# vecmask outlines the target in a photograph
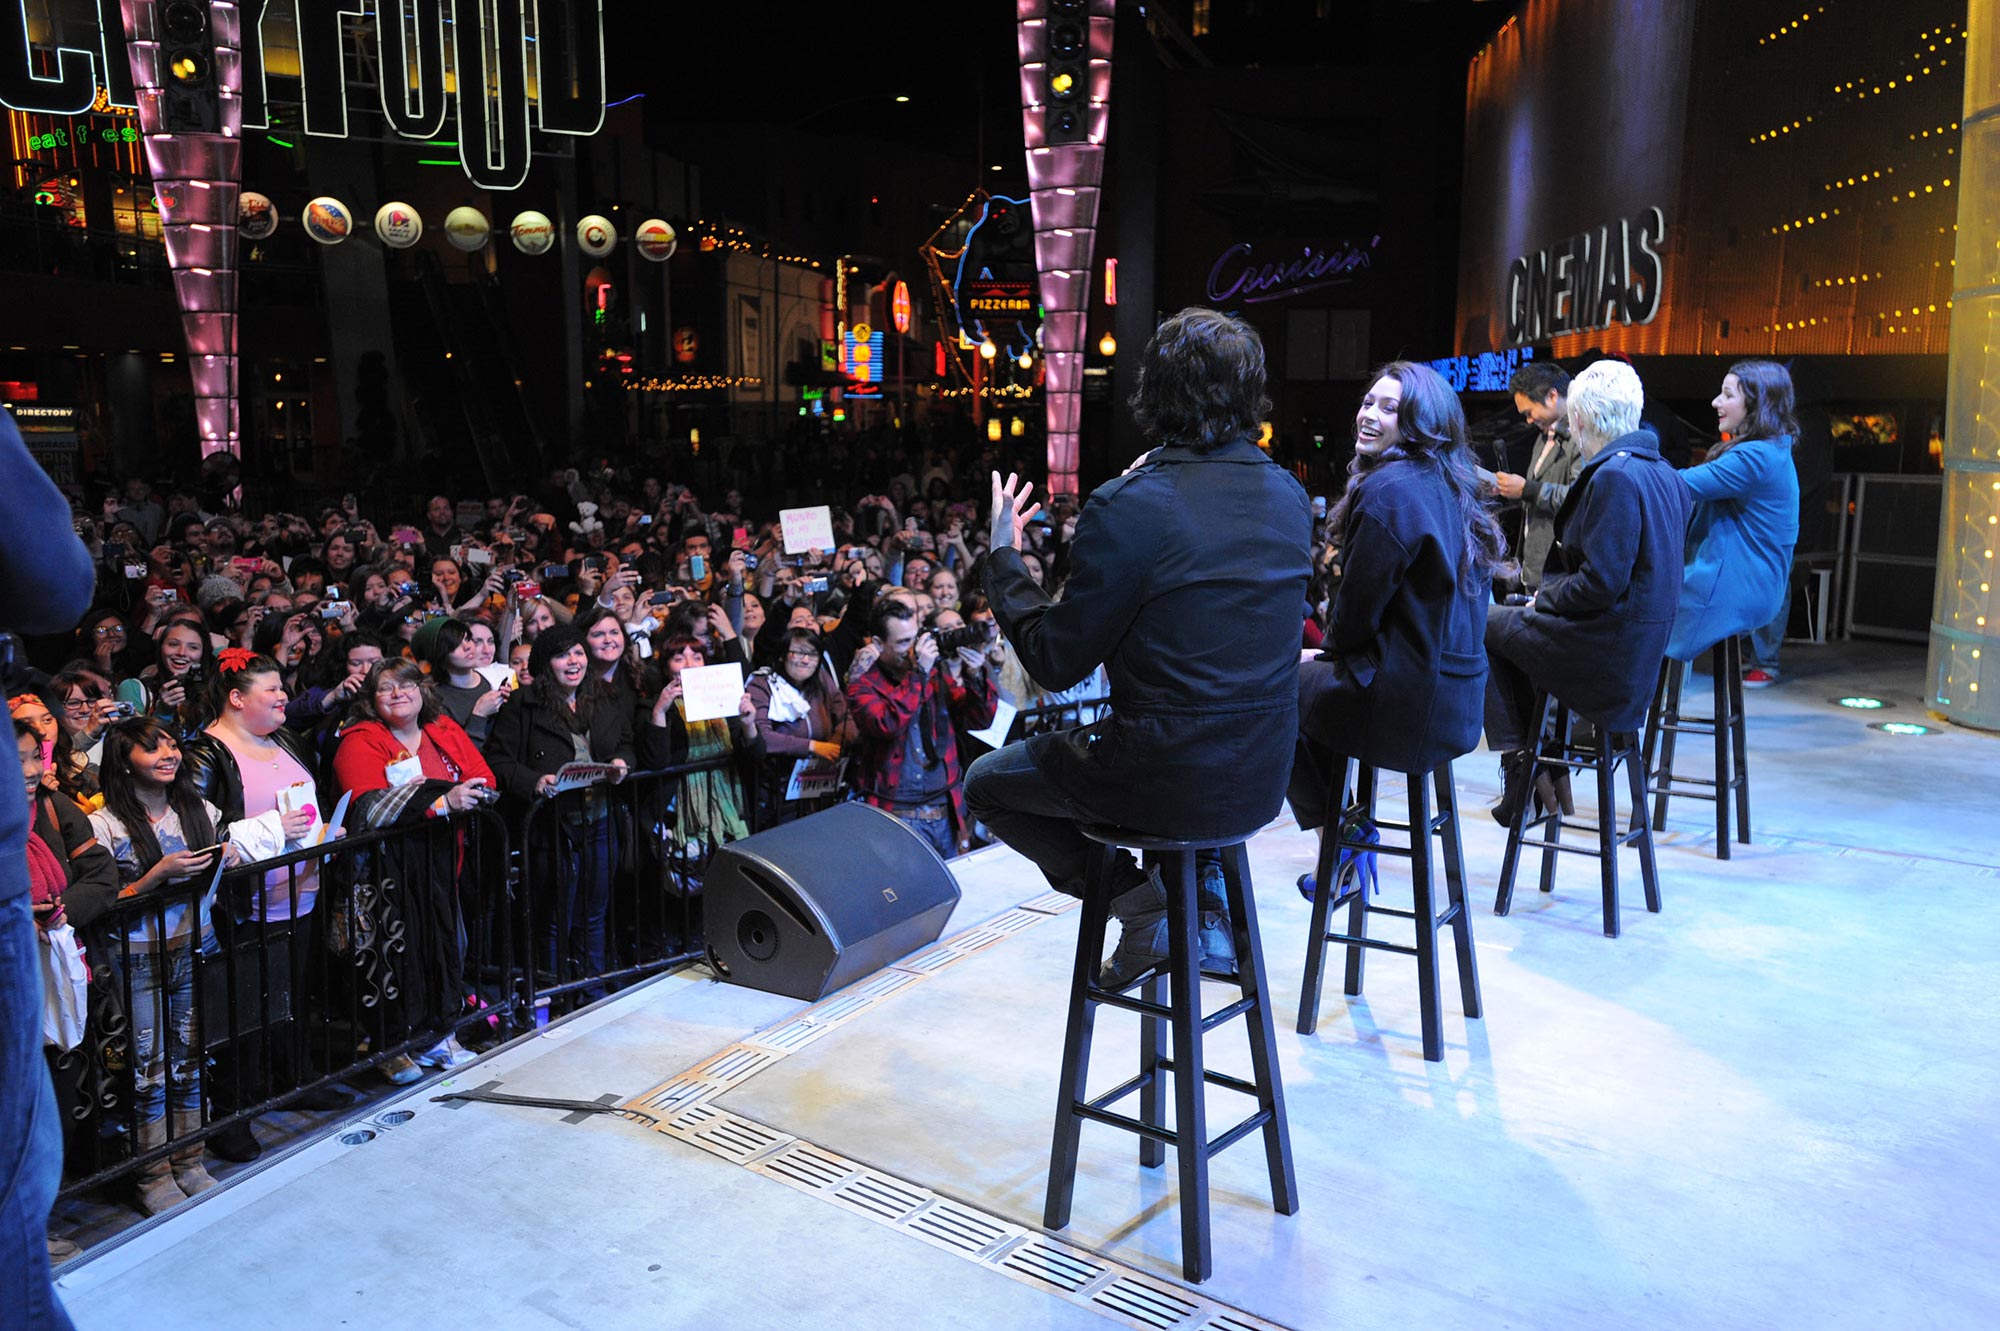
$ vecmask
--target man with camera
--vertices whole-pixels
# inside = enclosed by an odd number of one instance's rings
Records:
[[[985,668],[982,630],[966,628],[954,613],[946,625],[922,629],[914,602],[901,595],[884,595],[873,608],[872,627],[882,650],[873,664],[856,675],[847,688],[850,707],[860,734],[859,777],[862,796],[912,829],[946,859],[957,853],[969,827],[955,726],[973,730],[991,723],[996,702]]]

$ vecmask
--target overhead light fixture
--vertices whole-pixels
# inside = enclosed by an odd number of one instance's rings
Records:
[[[1099,352],[1106,357],[1111,357],[1115,355],[1117,350],[1117,341],[1111,332],[1107,331],[1101,338],[1098,345]]]

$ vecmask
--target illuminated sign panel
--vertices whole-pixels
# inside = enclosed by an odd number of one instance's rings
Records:
[[[524,181],[532,156],[532,132],[587,137],[602,128],[606,111],[602,0],[296,0],[297,55],[306,134],[342,138],[349,134],[348,83],[362,71],[350,68],[345,41],[350,26],[368,25],[379,64],[381,110],[391,130],[417,141],[434,138],[445,126],[448,96],[456,107],[460,162],[468,178],[485,189],[512,189]],[[100,30],[94,47],[32,45],[26,5],[0,3],[0,106],[61,116],[86,112],[99,103],[120,108],[136,107],[125,34],[116,0],[97,0]],[[244,0],[242,64],[243,125],[260,129],[268,124],[263,30],[270,0]],[[447,62],[444,28],[452,30]]]
[[[883,376],[884,335],[867,324],[857,324],[844,334],[842,368],[849,378],[859,383],[879,383]]]

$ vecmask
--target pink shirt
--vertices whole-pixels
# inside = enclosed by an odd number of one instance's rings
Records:
[[[310,803],[318,804],[312,776],[282,748],[274,748],[275,759],[247,753],[221,735],[217,735],[235,757],[242,778],[245,817],[254,817],[278,808],[278,791],[301,783],[308,788]],[[262,908],[255,918],[277,922],[292,919],[292,883],[297,887],[297,915],[310,914],[317,888],[318,863],[315,859],[266,873]]]

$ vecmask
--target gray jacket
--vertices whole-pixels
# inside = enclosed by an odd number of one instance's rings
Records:
[[[1582,454],[1564,426],[1557,427],[1556,447],[1542,460],[1543,441],[1535,442],[1520,502],[1522,530],[1518,549],[1521,581],[1530,591],[1539,587],[1548,554],[1555,541],[1555,519],[1582,467]]]

